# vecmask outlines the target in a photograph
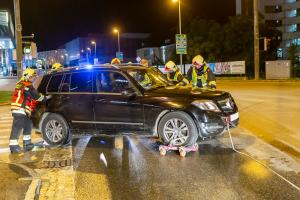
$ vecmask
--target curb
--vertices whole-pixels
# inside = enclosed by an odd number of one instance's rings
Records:
[[[27,191],[25,195],[25,200],[38,200],[39,198],[40,191],[42,182],[40,175],[36,172],[28,167],[22,164],[12,163],[8,163],[0,161],[0,163],[6,164],[9,165],[13,165],[18,167],[22,169],[28,173],[31,177],[30,178],[32,179]]]

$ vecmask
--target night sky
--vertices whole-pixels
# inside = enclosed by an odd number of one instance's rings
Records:
[[[20,0],[21,4],[21,13],[23,29],[23,35],[35,33],[36,37],[35,39],[37,43],[39,51],[53,49],[79,36],[84,36],[90,33],[110,33],[114,26],[120,27],[122,32],[147,32],[153,34],[153,42],[162,42],[173,34],[178,24],[178,7],[170,0]],[[183,24],[197,16],[204,19],[210,19],[218,21],[222,23],[227,21],[229,16],[235,15],[235,0],[182,0],[182,8]],[[11,7],[12,0],[0,0],[0,7]]]

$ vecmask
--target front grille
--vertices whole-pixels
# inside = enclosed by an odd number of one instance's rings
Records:
[[[233,111],[235,107],[235,104],[232,98],[230,97],[220,100],[218,100],[218,103],[223,112],[228,113]]]

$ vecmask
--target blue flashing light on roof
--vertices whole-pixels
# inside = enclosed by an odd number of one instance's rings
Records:
[[[88,69],[92,69],[93,67],[93,65],[86,65],[85,67]]]

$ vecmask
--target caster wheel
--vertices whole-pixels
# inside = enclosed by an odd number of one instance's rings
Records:
[[[186,156],[186,151],[182,149],[178,152],[180,153],[180,157],[182,157],[182,158]]]
[[[197,144],[195,144],[194,147],[197,151],[199,149],[199,145]]]
[[[159,149],[160,153],[161,156],[165,156],[166,154],[166,150],[163,148],[161,148]]]

